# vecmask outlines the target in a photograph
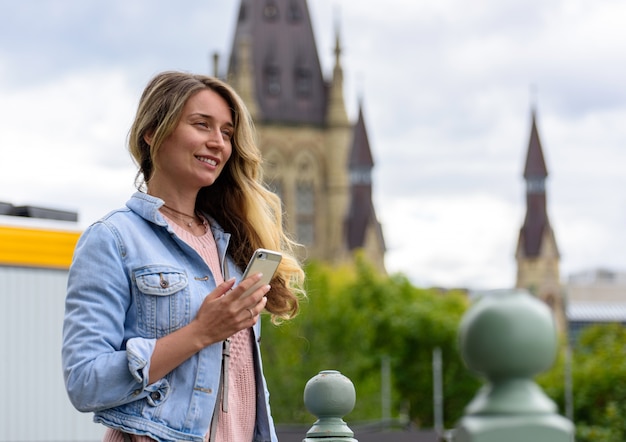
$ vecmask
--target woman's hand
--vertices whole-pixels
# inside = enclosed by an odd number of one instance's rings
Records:
[[[261,312],[264,308],[267,301],[265,295],[270,289],[270,285],[262,285],[247,296],[242,296],[248,289],[258,283],[261,278],[261,273],[250,276],[233,288],[236,279],[233,278],[221,284],[206,297],[192,323],[204,347],[223,340],[243,329],[253,326],[257,321]]]
[[[186,326],[179,329],[172,333],[157,340],[154,351],[151,357],[149,373],[149,383],[153,383],[167,374],[190,357],[207,346],[224,340],[239,331],[252,326],[256,323],[267,301],[265,295],[270,289],[270,285],[263,285],[255,290],[248,296],[242,296],[246,290],[255,285],[261,279],[261,274],[256,274],[247,278],[233,288],[235,281],[234,277],[221,284],[205,298],[194,320]]]

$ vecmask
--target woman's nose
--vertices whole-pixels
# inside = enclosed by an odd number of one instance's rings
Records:
[[[210,128],[208,132],[208,138],[207,143],[208,147],[217,147],[221,149],[225,148],[225,142],[222,133],[219,129],[215,128]]]

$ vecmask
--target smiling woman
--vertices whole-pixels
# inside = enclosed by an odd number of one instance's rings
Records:
[[[304,274],[292,251],[294,245],[283,232],[279,199],[261,184],[261,155],[255,143],[253,123],[242,101],[230,86],[215,78],[179,72],[165,72],[152,79],[143,92],[129,138],[129,149],[138,166],[137,191],[124,208],[112,212],[85,230],[78,243],[69,276],[63,344],[63,361],[66,389],[76,409],[95,412],[95,421],[109,427],[104,440],[108,442],[131,440],[246,441],[276,439],[260,357],[260,313],[265,310],[275,318],[289,319],[297,313]],[[257,247],[279,251],[284,256],[270,284],[260,285],[261,273],[242,278],[243,269]],[[103,324],[96,332],[90,324]]]
[[[154,152],[154,169],[146,181],[150,194],[157,195],[168,204],[180,204],[184,207],[176,209],[193,214],[197,192],[202,188],[214,184],[231,156],[232,150],[233,120],[227,103],[214,91],[207,89],[198,92],[191,96],[184,105],[178,123],[173,131],[159,144],[155,144],[152,131],[144,134],[144,139]],[[176,201],[184,190],[188,196],[188,201]]]

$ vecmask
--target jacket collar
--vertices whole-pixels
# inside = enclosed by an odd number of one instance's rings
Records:
[[[165,203],[160,198],[138,191],[132,195],[130,199],[126,204],[128,208],[146,220],[160,226],[167,226],[167,223],[158,209]],[[207,218],[221,256],[225,253],[227,244],[230,238],[230,234],[225,232],[216,220],[206,213],[201,214]]]
[[[158,198],[139,191],[137,191],[132,195],[130,200],[126,204],[127,207],[140,216],[150,222],[163,226],[167,225],[166,221],[160,213],[159,209],[164,203],[164,201]]]

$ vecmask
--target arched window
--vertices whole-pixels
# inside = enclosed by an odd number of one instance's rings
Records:
[[[315,207],[315,199],[313,183],[299,180],[296,186],[296,201],[297,223],[297,236],[300,243],[307,245],[313,244],[315,239],[315,225],[314,221]]]
[[[301,244],[308,245],[312,245],[316,239],[315,219],[316,209],[316,199],[317,195],[316,188],[316,183],[317,169],[315,161],[310,155],[304,153],[297,158],[295,163],[296,167],[295,200],[296,230],[297,239]]]

